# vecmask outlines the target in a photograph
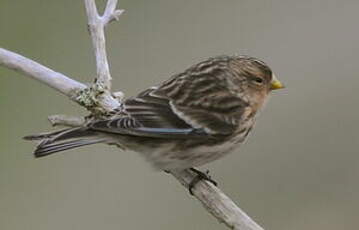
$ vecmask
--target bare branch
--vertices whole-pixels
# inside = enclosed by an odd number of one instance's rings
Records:
[[[264,229],[255,222],[243,211],[227,196],[218,188],[211,183],[203,180],[196,184],[192,191],[195,197],[201,202],[205,209],[220,221],[224,223],[232,229],[239,230],[262,230]],[[190,170],[179,171],[171,171],[171,174],[184,186],[188,188],[189,184],[196,176],[196,174]]]
[[[60,73],[54,71],[34,61],[13,52],[0,48],[0,65],[2,65],[31,77],[45,84],[67,96],[74,100],[75,100],[76,92],[82,90],[86,88],[86,85],[76,81]]]
[[[102,17],[103,21],[103,22],[105,25],[105,26],[114,20],[118,21],[119,20],[119,16],[125,11],[122,9],[120,9],[116,10],[117,4],[117,0],[109,0],[107,3],[106,8]]]
[[[7,67],[39,81],[45,84],[67,96],[74,101],[92,111],[108,112],[120,106],[120,102],[109,94],[108,91],[105,91],[96,85],[92,87],[88,87],[85,85],[66,76],[25,57],[10,51],[0,48],[0,65]]]
[[[100,85],[106,90],[111,90],[111,81],[112,79],[110,74],[106,51],[106,45],[104,31],[104,25],[102,20],[100,16],[98,15],[96,5],[94,0],[85,0],[86,11],[88,19],[88,27],[92,40],[93,47],[96,60],[97,78],[96,84]]]
[[[85,123],[85,118],[81,117],[70,116],[66,115],[52,115],[48,117],[48,119],[52,126],[61,126],[76,127],[83,126]]]
[[[94,52],[96,58],[97,74],[97,79],[96,83],[102,88],[106,90],[111,90],[111,80],[112,80],[109,68],[106,51],[106,44],[104,32],[104,29],[107,23],[118,17],[123,11],[120,10],[116,11],[117,0],[109,0],[106,7],[104,15],[102,16],[99,15],[96,7],[95,0],[84,0],[87,15],[88,19],[88,26],[92,41]]]
[[[116,9],[117,7],[118,0],[108,0],[106,6],[106,7],[104,11],[103,17],[111,15]]]

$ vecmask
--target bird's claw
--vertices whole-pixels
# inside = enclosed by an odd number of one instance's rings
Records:
[[[211,182],[213,185],[217,186],[217,182],[211,178],[211,176],[209,174],[209,170],[206,170],[206,172],[203,172],[194,168],[190,168],[191,171],[197,174],[188,185],[188,189],[191,195],[194,195],[192,190],[194,187],[199,181],[204,180]]]

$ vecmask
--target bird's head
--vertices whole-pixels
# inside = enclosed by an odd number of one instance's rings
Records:
[[[232,68],[236,73],[238,81],[238,85],[240,85],[240,89],[242,96],[246,97],[247,101],[257,110],[263,105],[267,97],[271,91],[284,88],[284,86],[276,77],[268,66],[268,65],[261,61],[255,58],[246,56],[239,56],[234,58],[230,64]]]

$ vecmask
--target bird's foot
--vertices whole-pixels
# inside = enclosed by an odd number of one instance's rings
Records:
[[[217,182],[211,178],[211,176],[209,174],[209,170],[206,170],[206,172],[203,172],[199,170],[194,168],[190,168],[191,171],[197,174],[192,180],[189,184],[188,187],[189,191],[191,195],[194,195],[192,190],[197,183],[202,180],[205,180],[210,182],[214,185],[217,186]]]

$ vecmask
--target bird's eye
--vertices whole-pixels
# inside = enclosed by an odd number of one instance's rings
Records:
[[[263,83],[263,79],[258,77],[254,78],[253,81],[257,84],[262,84]]]

